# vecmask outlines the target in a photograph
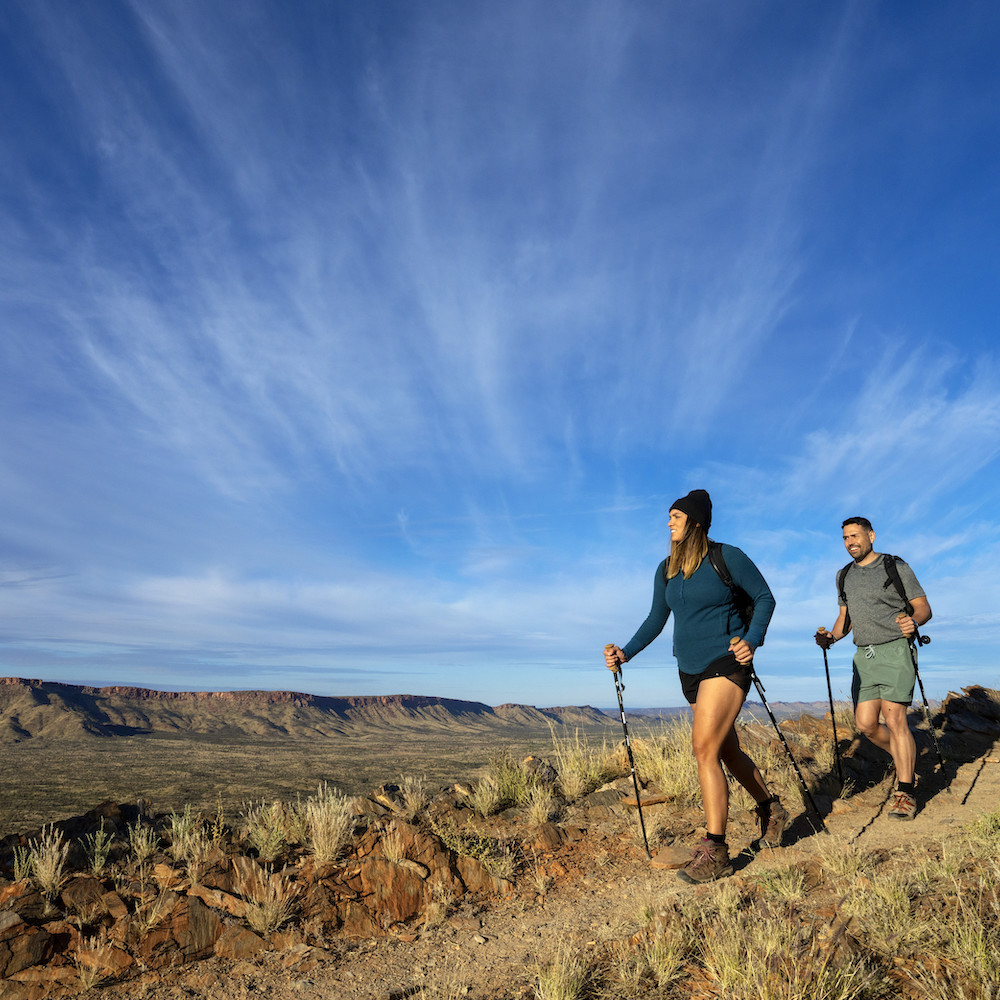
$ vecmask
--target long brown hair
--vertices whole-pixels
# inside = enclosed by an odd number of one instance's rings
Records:
[[[708,552],[708,538],[707,533],[701,525],[689,519],[685,536],[678,542],[672,542],[667,568],[667,578],[671,579],[679,573],[683,574],[684,579],[689,579],[697,569]]]

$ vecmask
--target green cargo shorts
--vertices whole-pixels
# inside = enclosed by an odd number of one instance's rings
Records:
[[[915,673],[908,641],[902,637],[882,644],[859,647],[855,655],[852,688],[852,695],[855,708],[860,702],[882,700],[908,705],[912,702],[915,679]]]

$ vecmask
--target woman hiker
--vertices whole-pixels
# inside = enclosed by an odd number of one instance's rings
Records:
[[[770,794],[756,765],[742,749],[734,724],[752,682],[752,666],[755,649],[761,645],[776,603],[759,570],[740,549],[724,544],[720,548],[733,583],[744,591],[754,603],[749,626],[742,623],[731,588],[722,580],[708,557],[712,506],[708,492],[696,489],[673,503],[669,511],[670,555],[658,565],[653,582],[652,607],[646,619],[623,649],[613,645],[604,650],[608,668],[615,672],[660,635],[672,611],[674,618],[673,648],[678,664],[683,692],[693,711],[692,742],[702,795],[707,835],[697,846],[690,861],[677,873],[685,882],[704,883],[733,873],[726,840],[729,792],[722,761],[755,800],[761,830],[760,845],[779,847],[788,816],[777,797]]]

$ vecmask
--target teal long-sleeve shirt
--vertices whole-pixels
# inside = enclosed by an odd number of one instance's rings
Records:
[[[750,626],[744,626],[738,614],[729,589],[719,577],[706,556],[696,571],[686,581],[681,573],[664,583],[664,561],[659,564],[654,575],[652,606],[646,619],[622,650],[629,661],[661,633],[670,615],[674,613],[673,651],[681,671],[690,674],[700,673],[711,663],[728,652],[731,637],[740,636],[755,649],[763,644],[766,630],[775,608],[775,600],[765,580],[753,562],[738,548],[723,543],[722,553],[734,583],[749,594],[755,604]]]

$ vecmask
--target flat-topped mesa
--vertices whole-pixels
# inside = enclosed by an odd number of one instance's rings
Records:
[[[0,741],[19,741],[40,736],[51,738],[110,737],[159,732],[305,738],[345,735],[367,728],[413,730],[458,728],[476,732],[504,732],[509,727],[543,728],[552,724],[582,726],[607,722],[609,718],[591,707],[541,710],[527,705],[508,705],[495,709],[481,702],[414,694],[326,696],[290,691],[168,691],[123,685],[97,686],[11,677],[0,678]]]
[[[174,691],[117,685],[99,687],[16,677],[1,677],[0,684],[37,690],[102,697],[116,697],[139,701],[170,701],[209,700],[231,702],[239,704],[289,704],[322,708],[364,708],[376,706],[388,708],[410,709],[440,706],[453,711],[470,712],[492,711],[484,703],[437,697],[405,694],[362,696],[324,696],[284,690]]]

